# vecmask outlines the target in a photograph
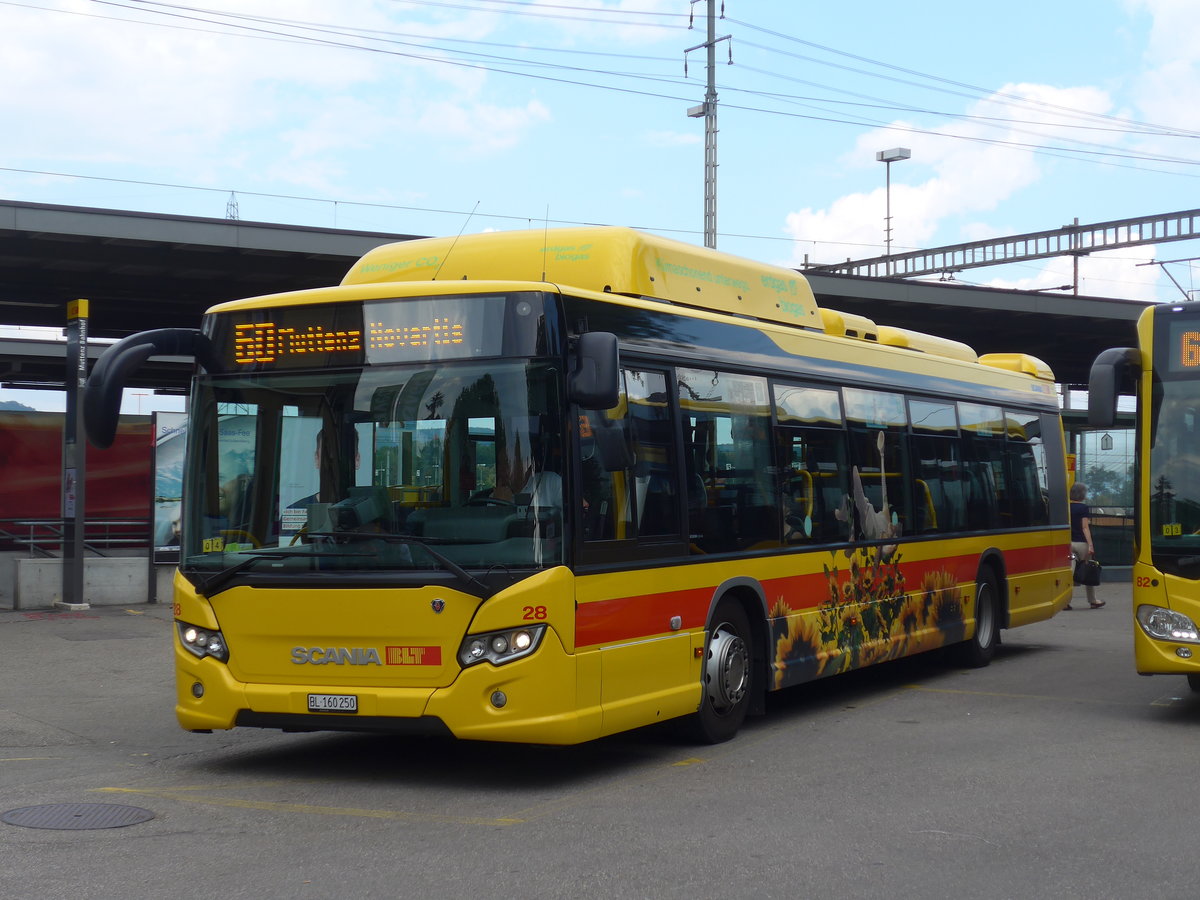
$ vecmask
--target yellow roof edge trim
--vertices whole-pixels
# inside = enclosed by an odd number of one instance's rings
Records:
[[[1016,372],[1034,377],[1044,381],[1055,382],[1055,377],[1050,366],[1039,358],[1023,353],[990,353],[979,356],[979,363],[993,367]]]
[[[384,245],[367,252],[342,279],[342,285],[406,281],[454,281],[469,280],[547,282],[560,287],[651,298],[820,331],[825,329],[808,281],[798,272],[623,227],[593,226],[489,233],[412,240]]]
[[[976,362],[980,359],[974,349],[964,343],[911,330],[889,326],[878,326],[877,339],[880,344],[923,352],[948,358],[971,362]]]

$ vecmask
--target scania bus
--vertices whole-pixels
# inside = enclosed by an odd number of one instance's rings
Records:
[[[198,364],[190,393],[181,556],[174,584],[177,716],[184,729],[394,730],[504,741],[572,743],[677,718],[705,742],[729,739],[769,691],[944,647],[968,667],[987,664],[1003,629],[1050,618],[1071,592],[1064,448],[1053,375],[1043,362],[1019,353],[978,356],[966,345],[820,308],[801,274],[623,228],[575,228],[417,240],[382,246],[364,255],[338,286],[222,303],[206,312],[201,329],[163,329],[128,337],[105,352],[86,383],[85,424],[93,444],[109,442],[127,375],[149,356],[191,354]]]
[[[1136,671],[1141,674],[1185,674],[1192,691],[1200,690],[1200,439],[1200,303],[1150,305],[1138,318],[1136,348],[1115,348],[1102,352],[1092,365],[1089,382],[1089,424],[1099,428],[1114,427],[1119,394],[1136,394],[1135,481],[1134,493],[1133,626]]]

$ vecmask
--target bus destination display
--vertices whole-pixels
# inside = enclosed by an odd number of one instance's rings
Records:
[[[1173,374],[1193,373],[1200,374],[1200,321],[1171,321],[1168,330],[1169,351],[1168,356],[1168,371]]]
[[[255,321],[237,321],[237,314],[232,314],[222,323],[231,333],[218,326],[216,340],[225,347],[231,370],[369,365],[499,355],[502,346],[506,297],[485,297],[391,300],[339,305],[303,306],[265,310],[252,315]]]

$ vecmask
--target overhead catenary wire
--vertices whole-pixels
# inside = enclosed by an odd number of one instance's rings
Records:
[[[651,98],[688,102],[691,98],[652,91],[501,68],[481,62],[393,51],[350,42],[314,38],[222,21],[221,18],[244,18],[246,14],[230,13],[150,0],[91,0],[97,4],[137,11],[149,10],[155,13],[239,29],[248,29],[264,37],[310,43],[343,49],[383,53],[431,63],[478,69],[508,75],[544,80],[556,83],[613,91]],[[888,123],[862,117],[851,119],[833,116],[818,116],[748,105],[737,106],[726,102],[723,107],[755,113],[788,117],[841,125],[882,128],[909,134],[919,134],[1005,146],[1024,151],[1070,159],[1090,158],[1093,163],[1167,174],[1193,175],[1115,161],[1128,160],[1186,166],[1200,165],[1200,160],[1116,150],[1091,150],[957,134],[943,129],[931,128],[922,129],[900,123]],[[650,80],[677,86],[681,83],[667,76],[644,73],[626,73],[527,61],[488,55],[489,59],[511,65],[534,65],[546,69],[561,69],[582,75]],[[908,72],[915,72],[797,38],[735,19],[726,19],[742,26],[863,61]],[[445,5],[478,11],[479,7],[466,4],[443,4],[428,0],[423,5]],[[977,91],[986,90],[948,79],[916,73],[934,80],[959,84]],[[169,10],[181,10],[219,17],[215,19],[205,19]],[[528,5],[505,0],[476,0],[486,2],[522,7]],[[721,84],[722,92],[737,92],[746,90],[737,86]],[[254,21],[285,22],[296,20],[275,20],[268,17],[251,17]],[[557,8],[583,10],[588,8],[560,5]],[[335,29],[333,33],[344,36],[351,32]],[[7,3],[0,0],[0,5],[27,5]],[[438,47],[440,52],[454,52]]]
[[[158,9],[195,11],[171,25],[128,19],[118,20],[194,30],[213,30],[225,34],[239,33],[246,37],[326,46],[343,51],[382,53],[430,63],[452,65],[510,76],[539,79],[566,85],[624,93],[654,99],[689,102],[695,98],[676,92],[693,84],[665,73],[638,72],[563,64],[535,58],[480,52],[472,48],[518,50],[547,55],[563,53],[563,49],[520,45],[495,45],[456,38],[430,38],[398,32],[368,34],[362,29],[218,11],[147,0],[120,3],[109,0],[93,0],[99,5],[146,14],[155,6],[154,15],[165,15]],[[953,133],[945,128],[922,128],[846,114],[812,115],[767,105],[809,103],[864,108],[837,98],[818,98],[751,90],[735,79],[738,70],[761,74],[765,71],[741,62],[719,86],[723,94],[760,97],[762,104],[723,102],[723,108],[746,113],[802,119],[852,127],[890,128],[901,133],[921,134],[1011,147],[1016,150],[1160,173],[1165,171],[1136,163],[1195,167],[1200,161],[1182,157],[1108,149],[1097,143],[1094,152],[1037,141],[1016,141]],[[1082,123],[1097,115],[1058,107],[1084,118],[1071,122],[1060,121],[1036,123],[1039,127],[1062,129],[1098,129],[1118,134],[1163,137],[1191,137],[1198,134],[1157,126],[1105,116],[1099,118],[1109,124],[1090,126]],[[971,98],[965,90],[987,93],[987,89],[862,57],[739,20],[726,18],[726,22],[790,42],[797,41],[813,48],[887,69],[966,89],[945,92]],[[508,0],[473,0],[455,3],[416,0],[405,5],[525,16],[532,4]],[[928,110],[901,102],[880,108],[916,115],[935,115],[958,121],[983,122],[995,118]],[[655,56],[584,51],[572,54],[599,60],[605,58],[671,64],[678,60]],[[537,3],[538,10],[559,9],[563,18],[583,21],[583,13],[596,11],[595,7]],[[646,18],[617,17],[618,9],[612,9],[613,16],[595,19],[610,25],[630,27],[646,24]],[[666,17],[654,19],[650,27],[681,29],[686,16],[679,14],[673,19]],[[629,79],[665,86],[658,90],[635,89],[619,82]],[[416,52],[397,52],[386,44],[407,40]],[[797,238],[768,235],[728,235],[766,240],[793,241]],[[693,234],[692,229],[654,229],[665,232]],[[337,202],[304,197],[288,197],[307,202]],[[511,215],[504,218],[515,221],[527,221],[529,216]],[[422,209],[417,207],[382,204],[391,209]],[[835,91],[839,88],[812,82],[819,89]],[[1019,123],[997,118],[998,124],[1007,127]],[[1199,177],[1189,172],[1171,171],[1175,176]],[[1017,106],[1029,99],[1013,95],[1012,100]],[[787,52],[756,44],[768,53]],[[882,76],[890,83],[909,83],[892,77]],[[569,73],[575,77],[557,77],[554,73]],[[27,3],[2,3],[31,8]],[[1055,136],[1056,141],[1068,142],[1070,138]],[[306,35],[293,29],[313,31]],[[327,29],[324,34],[316,34],[317,29]],[[131,180],[127,183],[155,184]],[[623,10],[629,14],[647,12]],[[247,32],[245,25],[257,30]],[[250,196],[254,192],[237,191]],[[1044,107],[1040,101],[1029,101]]]
[[[404,212],[413,212],[460,217],[472,214],[476,217],[514,222],[548,222],[555,225],[572,226],[590,226],[604,224],[593,220],[549,219],[540,214],[535,216],[416,206],[368,201],[358,201],[224,187],[203,186],[178,182],[167,182],[0,166],[0,172],[43,177],[54,177],[227,195],[234,192],[240,197],[257,197],[267,199]],[[640,223],[620,223],[629,227],[665,234],[698,235],[702,233],[699,229],[686,229]],[[724,232],[726,237],[792,243],[797,239],[787,236]],[[870,243],[854,242],[821,241],[833,245],[860,247],[870,247]]]
[[[689,103],[690,98],[631,88],[499,68],[477,61],[482,59],[514,66],[531,66],[593,76],[656,81],[678,86],[681,82],[666,75],[641,72],[623,72],[551,63],[486,54],[480,55],[434,45],[430,42],[409,44],[446,53],[460,53],[474,58],[476,62],[410,53],[390,51],[379,47],[321,39],[258,28],[236,22],[224,22],[220,19],[243,19],[283,27],[287,26],[318,30],[344,38],[357,37],[378,42],[391,40],[379,36],[379,31],[364,36],[361,29],[348,29],[336,26],[221,11],[151,0],[92,0],[93,3],[131,10],[148,10],[160,14],[190,19],[194,17],[169,10],[182,10],[202,16],[215,16],[219,19],[197,19],[211,24],[215,23],[262,32],[282,38],[293,38],[303,43],[311,42],[346,49],[391,54],[427,62],[479,68],[499,74],[541,79],[573,85]],[[852,119],[829,116],[810,116],[758,106],[740,106],[743,110],[762,114],[786,116],[860,127],[879,127],[904,132],[923,134],[961,140],[989,140],[935,128],[918,129],[900,124],[860,118]],[[1139,126],[1134,129],[1113,127],[1116,132],[1165,136],[1200,137],[1200,132],[1189,132],[1056,106],[1033,99],[1013,96],[1008,99],[1068,111],[1077,116]],[[728,17],[726,21],[765,33],[881,66],[919,75],[930,80],[958,85],[979,93],[988,93],[986,89],[892,65],[831,48]],[[1101,148],[1089,155],[1180,165],[1200,165],[1200,160],[1183,157],[1103,149],[1104,145],[1092,145]],[[1058,146],[1049,146],[1032,142],[992,140],[996,142],[1024,150],[1045,150],[1060,154],[1079,153],[1086,156],[1090,151]],[[760,74],[776,77],[788,77],[740,63],[740,68]],[[721,92],[749,92],[739,85],[720,83]],[[987,121],[986,117],[961,114],[950,114],[955,120]],[[806,100],[813,103],[813,98],[791,98],[786,95],[769,95],[788,102]],[[1041,122],[1042,128],[1069,127],[1069,123]],[[900,104],[892,107],[895,111],[915,111],[911,105]],[[451,4],[455,8],[478,9],[467,4]],[[446,5],[429,0],[425,5]],[[563,5],[557,8],[588,9]],[[477,2],[500,2],[500,0],[477,0]],[[1070,142],[1078,140],[1065,137],[1059,139]],[[518,7],[528,5],[507,1]],[[993,91],[992,96],[1006,96]],[[854,69],[863,74],[872,74]]]
[[[1200,137],[1200,131],[1191,131],[1150,124],[1100,113],[1093,113],[1018,95],[1013,95],[900,66],[834,48],[735,19],[726,19],[731,23],[788,41],[812,47],[833,54],[853,59],[879,67],[920,77],[932,81],[969,90],[974,94],[960,94],[960,96],[974,96],[975,99],[997,97],[1012,101],[1044,107],[1073,115],[1113,121],[1142,128],[1162,129],[1164,133],[1182,134],[1192,137]]]

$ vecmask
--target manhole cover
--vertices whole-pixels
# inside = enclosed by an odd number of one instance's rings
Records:
[[[0,816],[0,820],[7,824],[31,828],[69,830],[79,830],[117,828],[141,823],[154,818],[154,814],[146,809],[125,805],[111,804],[67,803],[28,807],[11,810]]]

